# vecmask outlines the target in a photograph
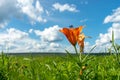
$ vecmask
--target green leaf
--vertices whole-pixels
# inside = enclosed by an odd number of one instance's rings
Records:
[[[89,60],[91,58],[87,59],[87,58],[93,50],[96,46],[96,44],[89,52],[83,59],[82,62],[85,62],[87,60],[85,59]]]

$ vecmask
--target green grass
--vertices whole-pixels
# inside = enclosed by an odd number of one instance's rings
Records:
[[[0,57],[0,80],[120,80],[120,64],[118,64],[114,55],[100,56],[89,55],[86,60],[88,61],[83,62],[80,64],[76,61],[74,61],[71,57],[66,55],[66,56],[31,56],[21,56],[3,55],[3,53]],[[83,69],[78,65],[82,65],[82,66],[86,65],[86,68],[82,71],[82,75],[80,75],[80,71]],[[85,55],[82,55],[82,59],[84,59]],[[77,56],[76,56],[71,56],[74,57],[76,60]]]

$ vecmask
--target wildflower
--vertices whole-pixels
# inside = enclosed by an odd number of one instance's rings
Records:
[[[70,43],[74,46],[76,45],[78,38],[79,34],[82,32],[83,26],[79,26],[81,27],[73,28],[64,28],[59,31],[62,32],[67,38]]]
[[[82,32],[82,34],[79,34],[78,40],[78,44],[80,47],[80,52],[83,53],[84,51],[84,42],[85,36]]]
[[[82,75],[84,70],[85,70],[87,66],[82,66],[82,69],[80,71],[80,75]]]
[[[81,71],[80,69],[80,75],[84,74],[83,73],[82,69]]]
[[[86,68],[86,66],[82,66],[82,70],[85,70]]]

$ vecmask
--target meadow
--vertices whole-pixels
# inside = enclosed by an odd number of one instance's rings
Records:
[[[46,56],[44,53],[41,55],[34,55],[34,53],[28,55],[22,54],[24,55],[12,55],[4,54],[4,52],[1,52],[0,59],[0,80],[120,80],[120,47],[114,40],[114,35],[113,31],[112,34],[111,47],[107,49],[107,52],[109,53],[102,53],[107,55],[92,55],[90,54],[94,54],[90,52],[97,46],[95,46],[90,50],[88,54],[84,54],[84,43],[85,35],[83,34],[79,34],[82,28],[83,27],[78,27],[80,28],[69,28],[71,29],[65,28],[60,31],[63,32],[66,36],[68,40],[71,44],[72,45],[74,50],[75,50],[75,54],[74,55],[69,52],[70,51],[65,50],[66,52],[64,56],[63,54],[59,55],[58,54],[50,55],[49,52]],[[76,45],[78,43],[80,49],[78,52]],[[99,54],[101,53],[96,53]],[[79,40],[78,38],[79,36]]]
[[[119,64],[117,60],[116,62],[116,55],[112,54],[106,55],[84,55],[83,53],[81,57],[82,61],[83,62],[79,62],[79,60],[78,56],[69,54],[70,53],[66,53],[66,55],[61,55],[63,56],[57,55],[44,55],[46,56],[38,55],[29,55],[25,56],[23,55],[19,56],[15,55],[7,55],[2,52],[0,58],[0,80],[120,80],[120,62]],[[120,56],[119,57],[120,59]]]

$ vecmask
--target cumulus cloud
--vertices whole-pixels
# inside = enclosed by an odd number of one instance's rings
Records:
[[[0,47],[5,48],[5,47],[8,47],[12,49],[16,48],[17,46],[20,46],[22,43],[19,43],[20,42],[24,39],[28,37],[28,33],[25,32],[23,32],[14,28],[7,29],[5,32],[2,33],[0,33]],[[16,43],[19,43],[19,44],[16,44]],[[20,44],[20,45],[19,45]],[[22,47],[22,46],[21,46]]]
[[[14,28],[8,28],[10,29],[6,29],[4,32],[0,32],[0,50],[5,52],[7,51],[5,50],[10,50],[6,52],[50,52],[49,51],[53,52],[62,51],[62,49],[60,47],[62,46],[57,42],[53,42],[55,41],[50,42],[39,39],[35,39],[30,37],[29,34],[32,30],[33,31],[35,30],[31,29],[27,32],[22,31]],[[55,34],[57,33],[52,32]],[[54,39],[56,39],[55,37]]]
[[[35,20],[36,21],[41,22],[46,22],[46,19],[43,19],[41,16],[41,15],[44,11],[43,8],[38,0],[36,1],[35,6],[33,6],[34,0],[18,0],[18,2],[17,6],[21,8],[21,11],[22,13],[27,15],[32,21],[33,24]]]
[[[99,38],[94,42],[96,42],[95,45],[97,45],[99,48],[96,49],[103,51],[101,50],[105,50],[105,48],[109,48],[111,46],[110,41],[112,38],[112,30],[114,33],[114,39],[116,40],[120,40],[120,35],[119,37],[120,29],[120,8],[118,8],[114,10],[113,13],[114,14],[109,15],[104,19],[104,23],[108,23],[112,22],[112,23],[111,27],[109,27],[106,33],[101,33],[99,34]]]
[[[28,36],[28,33],[22,32],[19,30],[14,29],[16,28],[9,28],[11,29],[7,29],[6,32],[7,33],[1,33],[0,35],[0,39],[6,41],[16,41],[20,39],[22,39]]]
[[[88,42],[85,42],[84,47],[85,45],[84,50],[84,52],[87,53],[89,53],[93,46]]]
[[[115,22],[120,22],[120,7],[118,8],[114,10],[113,9],[113,14],[109,15],[104,19],[104,23]]]
[[[60,37],[60,32],[59,31],[60,27],[57,25],[55,25],[55,26],[47,28],[46,28],[42,31],[38,30],[34,30],[35,34],[40,37],[41,40],[49,42],[59,41],[63,39]]]
[[[49,48],[47,48],[47,51],[51,51],[62,52],[64,50],[61,49],[61,45],[57,43],[53,42],[52,41],[49,45]]]
[[[56,10],[59,10],[61,12],[66,11],[75,12],[79,11],[76,9],[76,6],[72,4],[73,5],[65,4],[56,3],[52,5],[54,6],[52,7]]]
[[[104,19],[104,23],[106,23],[113,22],[111,27],[109,29],[108,27],[107,33],[103,33],[105,34],[101,33],[99,35],[99,39],[96,40],[96,44],[99,45],[105,44],[109,42],[111,39],[112,35],[112,31],[114,31],[114,34],[115,40],[119,40],[120,38],[119,34],[120,32],[120,7],[116,9],[113,11],[113,14],[109,15]]]
[[[23,16],[26,15],[30,20],[33,25],[35,22],[46,22],[47,20],[42,17],[43,12],[44,14],[44,9],[43,8],[38,0],[37,1],[31,0],[1,0],[0,3],[0,28],[2,28],[8,24],[10,20],[10,19],[14,17],[14,18],[18,18]],[[33,4],[34,2],[35,4],[36,5]]]
[[[53,42],[51,44],[50,42],[50,47],[55,48],[61,47],[59,46],[61,45]]]
[[[113,22],[112,27],[109,28],[107,32],[107,33],[104,34],[102,33],[99,34],[99,39],[96,40],[96,45],[100,45],[104,44],[109,43],[112,38],[112,31],[114,31],[114,39],[116,40],[120,40],[120,35],[119,37],[120,29],[120,23],[114,23]]]

